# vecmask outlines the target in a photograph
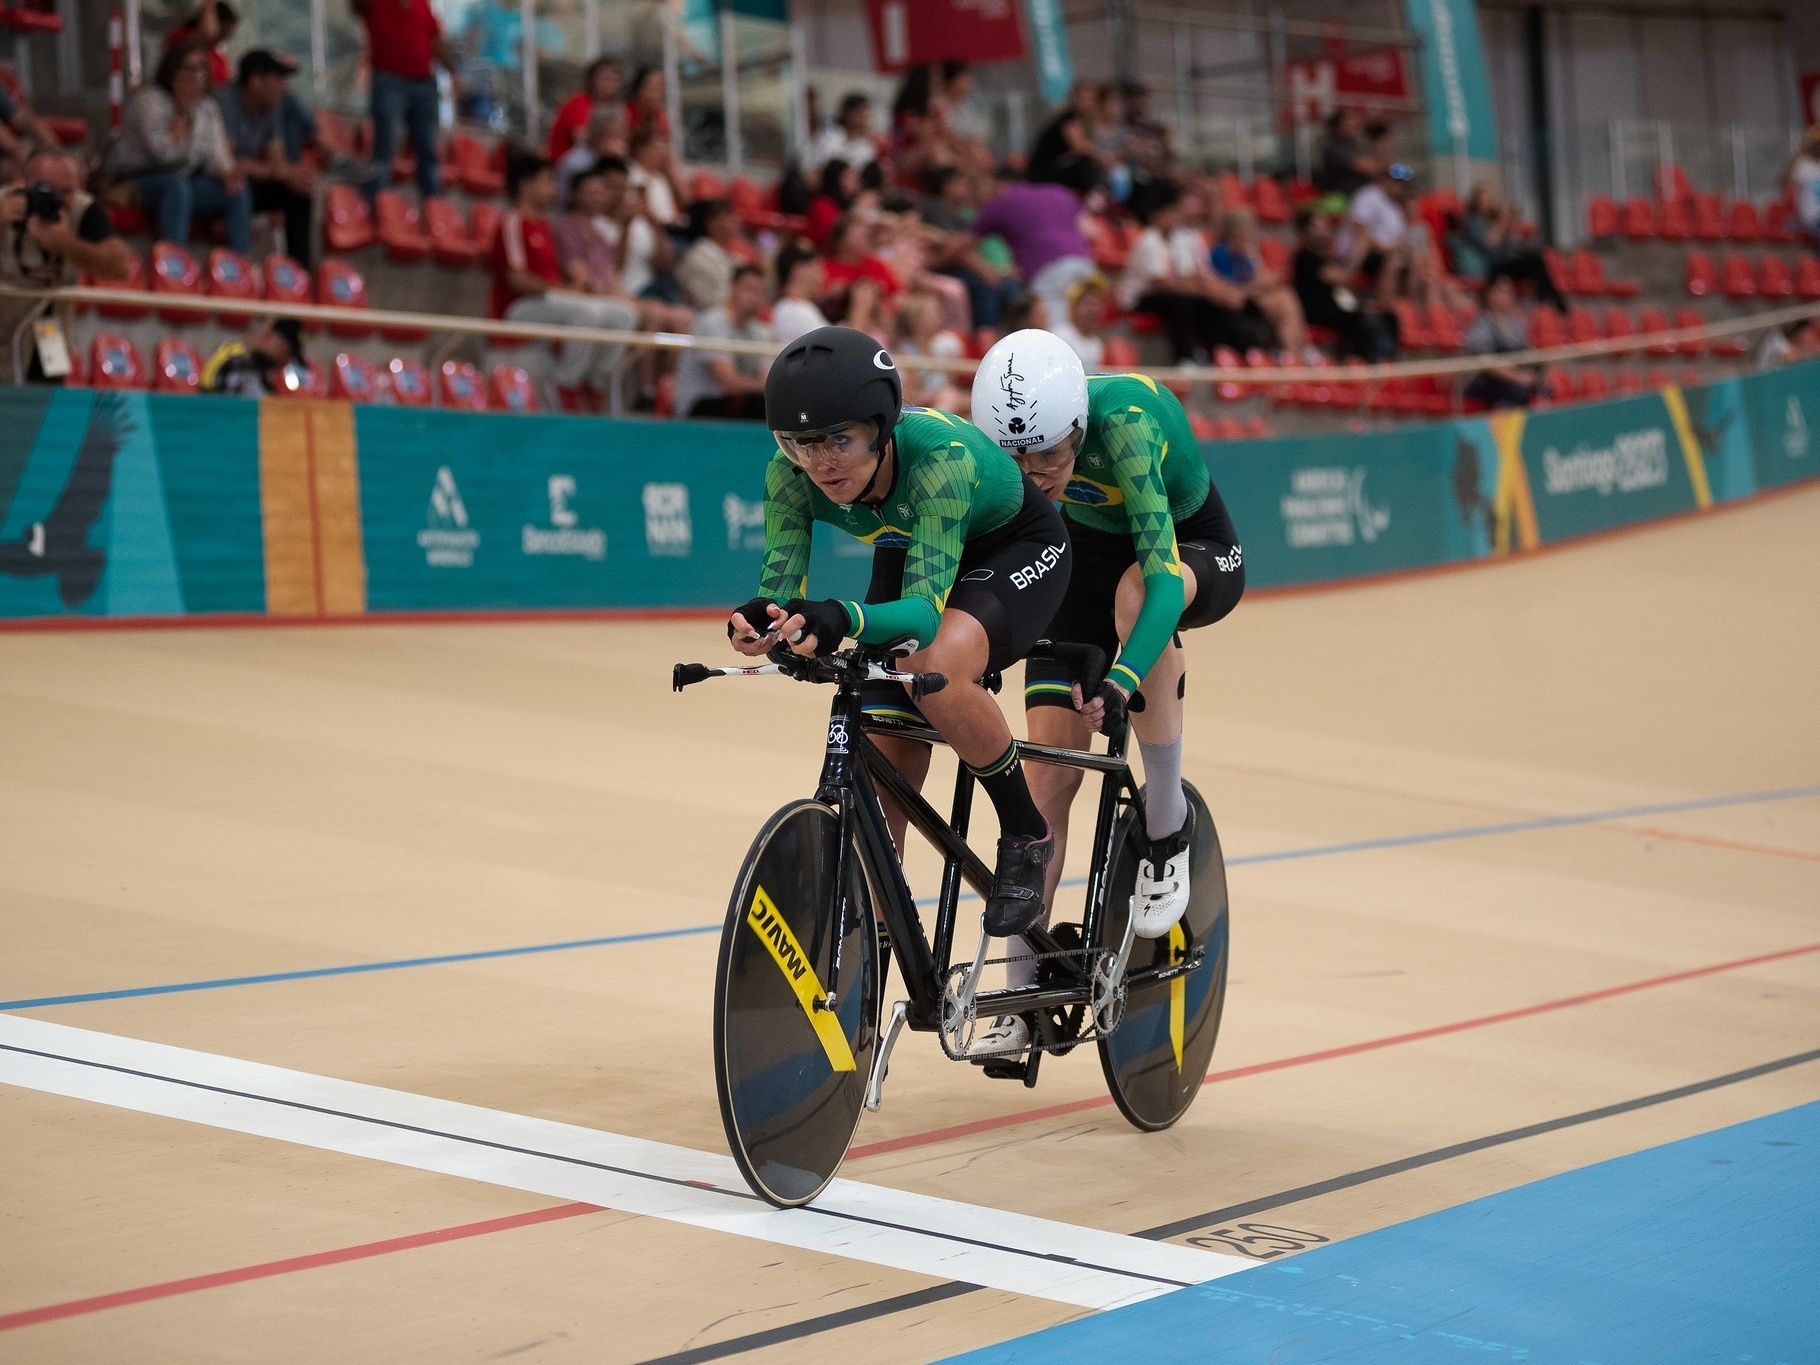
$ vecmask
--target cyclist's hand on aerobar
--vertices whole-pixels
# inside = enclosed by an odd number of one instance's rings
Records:
[[[1102,679],[1092,697],[1084,697],[1079,682],[1073,685],[1073,698],[1075,706],[1093,732],[1115,734],[1123,729],[1127,721],[1129,695],[1117,684],[1109,679]]]
[[[785,617],[778,622],[778,635],[796,654],[823,656],[833,653],[839,648],[851,625],[846,607],[838,599],[818,600],[792,599],[784,605]]]
[[[776,642],[775,630],[777,623],[786,614],[773,602],[764,598],[754,598],[739,608],[729,617],[728,632],[730,641],[737,652],[752,657],[764,656]]]

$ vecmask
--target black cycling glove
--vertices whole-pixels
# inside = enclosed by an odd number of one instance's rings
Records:
[[[1103,703],[1103,712],[1101,732],[1109,737],[1117,736],[1122,733],[1127,723],[1128,701],[1122,690],[1109,679],[1103,679],[1096,694]],[[1091,696],[1083,699],[1090,702]]]
[[[783,605],[786,616],[801,615],[805,623],[800,639],[813,635],[816,639],[816,655],[829,655],[838,649],[852,626],[847,609],[843,603],[835,599],[818,600],[793,599]],[[793,644],[798,640],[791,640],[786,642]]]
[[[729,639],[734,638],[736,634],[731,615],[738,615],[744,618],[758,636],[762,638],[767,632],[771,624],[771,619],[767,608],[774,604],[772,599],[757,597],[737,608],[729,617],[727,628]]]

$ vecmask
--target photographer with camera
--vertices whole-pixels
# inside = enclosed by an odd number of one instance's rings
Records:
[[[43,147],[27,158],[23,178],[0,189],[0,281],[16,287],[52,287],[75,282],[77,271],[85,272],[103,285],[128,279],[131,250],[117,234],[102,205],[81,188],[80,168],[67,152]],[[0,298],[0,340],[10,339],[33,300],[5,295]],[[35,348],[27,377],[41,381],[45,375]],[[11,366],[0,372],[11,383]]]

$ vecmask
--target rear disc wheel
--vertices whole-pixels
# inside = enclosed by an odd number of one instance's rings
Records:
[[[871,901],[856,850],[849,854],[844,896],[837,897],[835,883],[840,841],[839,817],[825,804],[804,799],[779,810],[757,836],[736,880],[720,944],[715,1000],[714,1030],[717,1094],[731,1153],[752,1190],[774,1205],[791,1208],[811,1201],[833,1178],[857,1128],[877,1037],[877,944]],[[832,1010],[826,1003],[837,938],[841,963]]]

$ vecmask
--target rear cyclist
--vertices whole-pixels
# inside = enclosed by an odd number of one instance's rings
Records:
[[[909,638],[918,646],[901,667],[945,674],[949,685],[920,701],[921,712],[981,782],[997,812],[1001,831],[993,893],[987,900],[984,925],[990,935],[1015,935],[1039,920],[1055,838],[1033,798],[1003,713],[977,680],[1026,656],[1061,603],[1072,565],[1067,534],[1052,502],[975,426],[942,411],[902,407],[901,379],[888,353],[864,332],[827,326],[795,340],[772,363],[765,390],[767,420],[779,443],[766,476],[766,548],[758,595],[731,615],[728,630],[736,650],[761,655],[781,638],[800,654],[832,653],[848,635],[873,645]],[[874,546],[873,572],[865,602],[805,600],[813,521],[827,521]],[[880,735],[880,748],[919,789],[930,763],[928,745]],[[918,717],[903,688],[884,683],[866,709]],[[901,847],[905,817],[888,806],[893,836]]]
[[[1181,784],[1184,655],[1176,631],[1211,624],[1232,611],[1244,589],[1243,557],[1225,506],[1212,482],[1181,403],[1143,375],[1086,375],[1074,351],[1051,333],[1025,329],[993,345],[977,370],[972,393],[973,417],[1048,496],[1062,503],[1076,561],[1069,589],[1047,633],[1050,642],[1095,644],[1114,660],[1094,696],[1083,697],[1076,667],[1038,647],[1027,664],[1025,703],[1031,741],[1066,747],[1084,747],[1090,733],[1128,713],[1144,760],[1148,846],[1140,858],[1132,914],[1137,935],[1160,938],[1180,919],[1188,904],[1191,815]],[[1052,896],[1063,858],[1070,807],[1083,776],[1079,769],[1037,765],[1030,781],[1036,800],[1057,835],[1057,851],[1046,891]],[[1014,986],[1030,973],[1028,959],[1014,962]],[[1022,1048],[1015,1039],[1000,1039],[1007,1051]],[[1022,1028],[1022,1020],[999,1021],[1001,1026]]]

